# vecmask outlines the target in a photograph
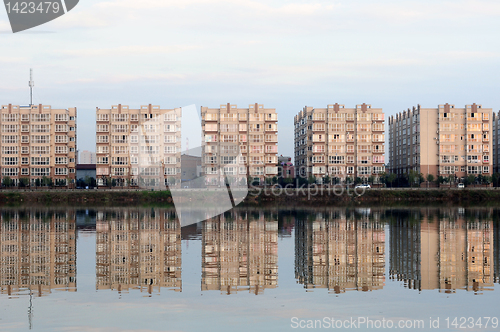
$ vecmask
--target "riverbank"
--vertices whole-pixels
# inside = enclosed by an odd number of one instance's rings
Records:
[[[406,188],[355,190],[317,188],[303,189],[281,189],[261,188],[250,191],[244,203],[249,205],[272,204],[301,204],[324,205],[337,205],[354,203],[382,203],[405,202],[434,203],[438,202],[445,203],[500,203],[500,191],[492,188],[462,189],[442,189]],[[72,204],[113,205],[122,206],[138,204],[156,204],[163,205],[174,203],[170,191],[120,190],[104,190],[44,190],[24,191],[20,190],[0,191],[0,204],[5,205],[38,203],[39,204]],[[193,194],[201,200],[201,204],[210,204],[211,195],[209,190],[193,190]]]

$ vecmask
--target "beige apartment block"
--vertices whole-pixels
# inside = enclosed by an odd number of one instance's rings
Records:
[[[348,291],[370,291],[383,289],[385,282],[385,226],[380,222],[378,214],[360,217],[348,215],[344,212],[332,211],[333,212],[317,213],[315,220],[297,220],[295,230],[296,247],[295,262],[295,276],[298,282],[303,285],[305,289],[325,288],[336,294]]]
[[[181,173],[181,109],[161,109],[160,106],[152,105],[142,106],[138,109],[132,109],[127,106],[119,104],[107,109],[96,108],[96,172],[97,182],[99,186],[137,187],[163,188],[167,186],[179,185]]]
[[[218,108],[201,107],[202,125],[204,143],[202,157],[202,171],[206,178],[206,184],[210,186],[218,186],[227,178],[229,182],[237,181],[241,184],[247,180],[247,176],[256,182],[263,183],[265,178],[271,178],[278,175],[277,145],[278,141],[277,114],[275,109],[267,108],[260,104],[253,104],[246,108],[240,108],[229,103]]]
[[[358,105],[354,108],[347,108],[343,105],[333,104],[323,108],[306,107],[294,117],[295,136],[295,164],[296,176],[306,177],[315,176],[318,183],[322,183],[323,178],[327,176],[344,181],[348,178],[352,180],[358,177],[366,181],[369,177],[374,176],[374,182],[378,182],[378,175],[385,172],[384,157],[385,150],[384,119],[384,114],[381,108],[374,108],[366,104]]]
[[[54,290],[73,292],[77,290],[76,277],[76,229],[75,214],[74,210],[62,211],[43,211],[35,210],[17,211],[4,209],[0,216],[0,293],[16,296],[33,292],[37,296],[49,295]]]
[[[164,288],[176,291],[182,291],[181,266],[182,261],[181,244],[181,229],[180,222],[175,217],[175,211],[163,209],[154,210],[139,209],[125,212],[118,210],[104,210],[97,213],[96,220],[96,290],[106,289],[115,290],[120,292],[135,289],[148,293],[159,292]]]
[[[39,186],[42,178],[50,178],[55,186],[71,186],[74,182],[76,175],[76,108],[62,109],[54,109],[48,105],[41,105],[21,106],[9,104],[2,106],[0,121],[1,139],[0,143],[1,165],[0,164],[2,178],[9,177],[12,181],[14,186],[23,185]],[[25,183],[20,179],[26,179]]]
[[[435,176],[455,177],[456,182],[470,174],[477,175],[491,175],[493,170],[492,131],[492,110],[476,104],[468,105],[463,108],[457,108],[449,103],[433,108],[422,108],[418,106],[390,117],[389,122],[389,149],[390,171],[398,175],[407,174],[411,170],[422,173],[425,178],[429,173]]]
[[[218,290],[225,294],[231,294],[243,291],[247,291],[256,295],[263,293],[265,289],[276,288],[278,281],[278,222],[265,217],[263,212],[251,211],[232,212],[229,216],[224,214],[204,221],[202,225],[202,270],[201,291]]]

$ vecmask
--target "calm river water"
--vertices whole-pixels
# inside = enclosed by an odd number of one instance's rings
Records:
[[[500,209],[475,207],[361,208],[238,208],[205,222],[181,228],[173,210],[157,208],[28,208],[2,208],[0,227],[0,330],[11,331],[235,331],[266,331],[299,330],[308,328],[364,330],[380,329],[461,330],[491,331],[500,329]]]

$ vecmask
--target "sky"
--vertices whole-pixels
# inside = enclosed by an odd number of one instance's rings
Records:
[[[60,18],[24,32],[12,34],[5,10],[0,9],[0,104],[29,104],[29,67],[34,69],[34,102],[59,108],[78,107],[78,149],[95,151],[95,109],[120,104],[136,108],[150,103],[166,109],[190,105],[216,107],[229,102],[243,108],[256,102],[278,111],[279,137],[279,154],[293,156],[293,117],[305,106],[322,107],[336,103],[351,107],[363,103],[382,108],[388,116],[417,105],[432,107],[446,103],[464,106],[475,102],[496,111],[500,108],[499,85],[496,78],[500,65],[500,2],[485,0],[426,1],[356,0],[345,1],[229,0],[81,0],[75,8]]]

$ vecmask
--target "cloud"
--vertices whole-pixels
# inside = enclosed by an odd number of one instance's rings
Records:
[[[127,45],[129,46],[114,47],[112,48],[101,48],[91,49],[87,48],[81,49],[62,49],[53,53],[58,54],[67,55],[77,57],[87,57],[118,56],[143,55],[153,54],[157,55],[168,54],[197,50],[201,46],[193,45],[180,45],[158,46]]]

